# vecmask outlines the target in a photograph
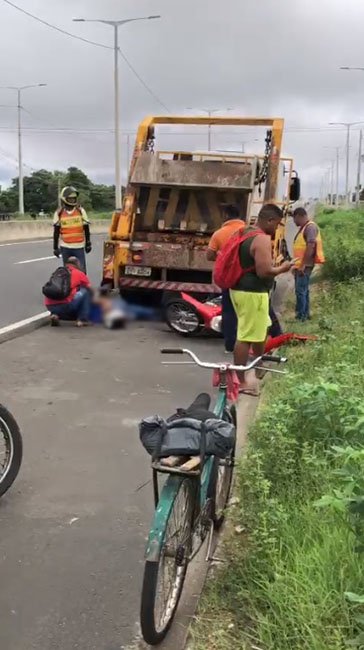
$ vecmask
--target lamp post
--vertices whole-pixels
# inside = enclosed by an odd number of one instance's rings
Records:
[[[352,126],[358,125],[364,123],[361,121],[356,122],[330,122],[329,125],[336,125],[345,126],[347,131],[346,142],[346,173],[345,192],[345,196],[346,206],[348,209],[349,203],[349,161],[350,139],[350,130]]]
[[[115,209],[120,211],[122,202],[121,189],[120,148],[120,116],[119,105],[120,101],[119,92],[119,48],[118,33],[119,27],[131,22],[150,20],[160,18],[159,14],[150,16],[140,17],[118,20],[94,19],[74,18],[73,22],[89,22],[106,24],[113,27],[114,35],[114,120],[115,142]]]
[[[42,83],[20,86],[6,86],[1,88],[16,91],[17,95],[17,104],[18,128],[17,126],[18,134],[18,211],[22,216],[24,213],[24,197],[23,174],[22,149],[22,129],[21,112],[22,108],[21,103],[21,95],[22,91],[33,88],[40,87],[44,87],[48,84]]]
[[[205,113],[210,117],[215,113],[220,112],[223,110],[230,111],[234,109],[230,108],[223,109],[215,108],[211,109],[203,108],[199,108],[195,109]],[[211,130],[211,124],[209,124],[208,127],[208,150],[210,153],[211,149],[211,141],[212,137]],[[187,107],[187,110],[194,110],[194,108],[192,107]]]

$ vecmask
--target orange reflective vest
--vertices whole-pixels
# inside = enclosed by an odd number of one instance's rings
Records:
[[[84,244],[85,240],[84,228],[82,214],[79,208],[74,208],[71,213],[66,210],[61,210],[59,214],[60,232],[61,238],[65,244]]]
[[[295,264],[295,268],[301,268],[307,246],[307,243],[304,237],[305,228],[309,225],[315,222],[309,221],[299,230],[294,240],[293,249],[293,258],[298,260]],[[318,230],[316,240],[316,248],[315,255],[314,264],[323,264],[325,260],[321,235],[318,225],[314,224]]]

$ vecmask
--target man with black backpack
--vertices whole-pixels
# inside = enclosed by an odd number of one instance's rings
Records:
[[[58,268],[52,275],[48,282],[44,285],[42,290],[45,297],[45,306],[51,314],[51,322],[52,326],[58,326],[61,320],[75,320],[78,327],[84,326],[88,324],[91,301],[91,285],[88,276],[81,270],[79,260],[75,257],[70,257],[67,261],[65,267]]]
[[[82,207],[78,205],[78,192],[73,186],[67,186],[62,189],[60,196],[61,208],[55,212],[53,222],[54,228],[53,245],[54,255],[59,258],[61,254],[65,265],[69,257],[76,257],[80,262],[82,270],[86,273],[86,262],[85,253],[91,252],[92,248],[90,234],[90,223],[86,212]]]

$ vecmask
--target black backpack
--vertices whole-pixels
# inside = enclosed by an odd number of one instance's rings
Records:
[[[54,300],[64,300],[70,295],[71,289],[71,274],[68,268],[64,267],[58,267],[53,273],[50,278],[43,287],[42,290],[43,293],[46,298]]]

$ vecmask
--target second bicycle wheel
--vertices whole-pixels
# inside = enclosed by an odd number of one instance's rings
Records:
[[[7,491],[14,481],[19,471],[22,459],[22,437],[17,423],[12,415],[4,406],[0,404],[0,497]]]
[[[193,519],[196,491],[193,480],[187,478],[181,481],[168,517],[164,534],[164,538],[158,562],[146,561],[143,581],[141,605],[141,627],[144,640],[151,645],[156,645],[164,639],[170,627],[174,617],[183,587],[191,550]]]

